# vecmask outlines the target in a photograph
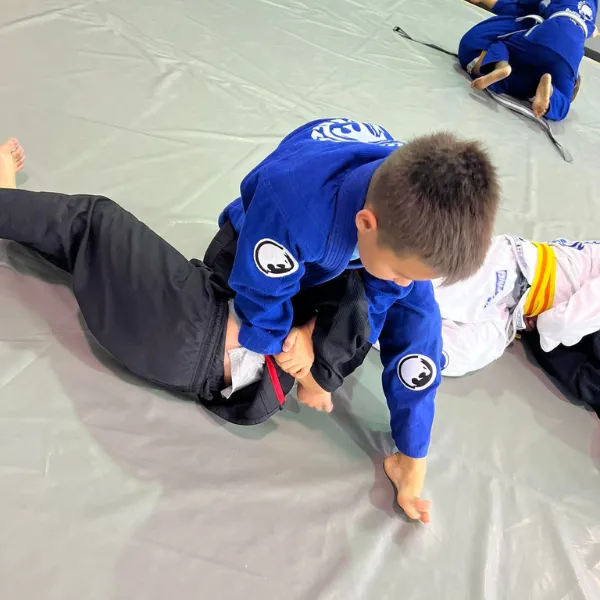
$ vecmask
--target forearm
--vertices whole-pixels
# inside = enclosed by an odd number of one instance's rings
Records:
[[[234,301],[235,311],[241,322],[239,333],[239,343],[246,349],[262,354],[273,356],[281,352],[283,342],[291,327],[292,313],[291,308],[286,304],[264,304],[264,308],[238,293]]]
[[[312,393],[328,393],[324,389],[320,387],[318,383],[315,380],[310,372],[306,376],[302,378],[297,380],[299,386],[301,386],[305,388]]]
[[[380,336],[380,355],[384,370],[382,378],[383,389],[390,411],[390,424],[393,438],[399,451],[410,458],[422,458],[427,455],[434,415],[435,395],[441,380],[442,336],[441,318],[430,282],[416,282],[409,295],[394,303],[387,313],[386,320]]]

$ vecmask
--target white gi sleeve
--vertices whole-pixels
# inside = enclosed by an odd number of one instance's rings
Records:
[[[567,346],[571,346],[577,343],[585,336],[600,330],[600,278],[595,278],[586,283],[566,301],[539,315],[537,322],[537,328],[540,335],[540,346],[546,352],[553,350],[560,344]]]
[[[474,323],[459,323],[448,320],[442,320],[443,355],[442,376],[457,377],[482,368],[499,358],[503,353],[508,343],[506,332],[506,325],[505,320],[491,320]]]

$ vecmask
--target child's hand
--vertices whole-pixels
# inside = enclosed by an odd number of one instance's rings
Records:
[[[297,379],[301,379],[309,373],[314,361],[314,353],[310,328],[306,327],[292,329],[285,340],[283,346],[283,352],[274,357],[280,368]]]
[[[414,459],[398,452],[384,460],[384,471],[396,488],[398,505],[402,508],[409,518],[426,523],[430,523],[430,512],[431,503],[420,498],[423,488],[426,469],[426,458]]]

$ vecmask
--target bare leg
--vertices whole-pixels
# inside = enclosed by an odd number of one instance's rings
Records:
[[[553,92],[552,79],[550,74],[544,74],[540,80],[537,88],[535,97],[532,103],[532,109],[535,116],[539,118],[544,116],[547,112],[550,106],[550,99]]]
[[[493,71],[476,79],[472,83],[472,89],[484,90],[491,85],[509,77],[512,71],[510,64],[504,61],[501,61],[496,64]]]
[[[0,188],[9,189],[16,189],[16,173],[22,169],[24,165],[25,157],[24,149],[20,145],[17,139],[12,138],[0,145]]]

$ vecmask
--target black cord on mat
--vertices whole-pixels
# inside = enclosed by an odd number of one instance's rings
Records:
[[[406,39],[413,42],[433,49],[453,57],[458,58],[458,54],[449,51],[441,47],[434,44],[417,40],[413,38],[404,30],[398,26],[394,27],[394,31]]]
[[[494,101],[511,111],[533,120],[537,122],[553,144],[564,160],[569,163],[573,163],[573,158],[569,151],[559,142],[555,136],[549,123],[546,119],[536,117],[532,111],[515,100],[507,96],[496,94],[490,90],[485,90]],[[395,26],[394,31],[404,38],[414,43],[425,46],[452,57],[458,58],[458,54],[447,50],[435,44],[415,39],[399,26]]]

